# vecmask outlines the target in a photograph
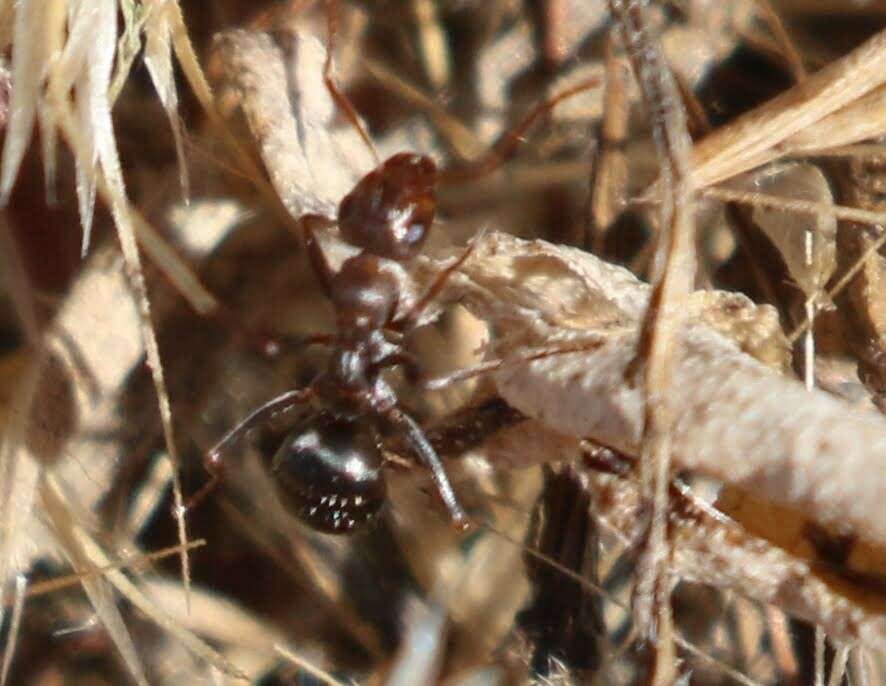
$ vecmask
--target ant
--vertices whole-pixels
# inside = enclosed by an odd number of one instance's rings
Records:
[[[320,532],[345,534],[374,520],[387,498],[382,466],[381,435],[397,434],[428,468],[440,496],[456,528],[467,529],[469,522],[438,456],[418,423],[399,406],[396,394],[381,373],[390,367],[403,366],[408,373],[416,371],[416,363],[402,345],[403,336],[415,327],[423,311],[441,291],[450,275],[471,255],[472,245],[437,275],[426,292],[404,314],[398,315],[405,265],[420,252],[437,212],[436,188],[439,183],[488,174],[507,158],[536,119],[561,101],[598,84],[595,78],[565,91],[537,107],[482,160],[468,170],[440,171],[429,156],[412,153],[397,153],[366,174],[340,202],[335,220],[317,215],[306,215],[297,220],[311,265],[322,290],[335,307],[335,334],[311,336],[304,341],[329,345],[333,350],[327,366],[305,387],[288,391],[258,407],[229,431],[205,454],[204,465],[211,478],[190,500],[187,507],[192,508],[220,483],[224,473],[224,453],[249,431],[313,401],[315,408],[298,420],[269,462],[282,503],[297,517]],[[360,251],[333,270],[316,239],[316,230],[337,224],[342,238]],[[334,11],[329,13],[328,55],[324,71],[327,87],[337,103],[348,102],[329,77],[331,46],[335,33]],[[369,139],[350,106],[343,108],[369,146]]]
[[[387,497],[381,467],[380,435],[393,432],[400,435],[428,468],[455,526],[466,529],[469,519],[457,499],[442,464],[417,422],[398,405],[396,394],[381,373],[385,368],[415,364],[400,342],[451,275],[470,255],[471,247],[437,276],[425,294],[403,315],[397,316],[403,267],[422,248],[436,213],[437,166],[428,156],[400,152],[362,178],[338,205],[337,222],[343,239],[362,251],[344,261],[337,272],[332,269],[316,238],[315,229],[334,223],[329,218],[307,214],[299,220],[312,268],[324,293],[331,299],[336,315],[336,332],[329,336],[313,336],[310,341],[326,343],[333,348],[328,367],[304,388],[288,391],[260,406],[222,437],[203,459],[211,480],[190,499],[189,508],[198,502],[222,479],[225,450],[246,432],[315,399],[321,408],[307,415],[290,431],[270,463],[282,501],[291,512],[315,529],[328,533],[346,533],[374,519]]]

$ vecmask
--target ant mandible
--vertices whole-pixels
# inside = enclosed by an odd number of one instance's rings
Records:
[[[336,318],[336,333],[311,337],[312,341],[331,345],[330,363],[306,387],[288,391],[260,406],[227,433],[206,454],[203,461],[211,479],[188,501],[191,508],[217,486],[224,473],[224,452],[249,431],[314,400],[319,409],[300,418],[269,462],[281,501],[297,517],[320,532],[344,534],[374,519],[387,499],[382,473],[381,434],[398,433],[427,467],[455,526],[465,529],[469,519],[457,499],[440,460],[418,423],[398,405],[396,394],[381,373],[393,366],[413,367],[412,357],[401,347],[402,336],[414,327],[425,309],[439,293],[450,276],[471,255],[471,245],[454,262],[439,273],[426,292],[405,313],[398,316],[403,265],[416,256],[424,244],[436,212],[436,188],[439,182],[467,179],[489,173],[511,154],[530,125],[561,101],[598,84],[598,79],[591,79],[565,91],[538,106],[482,160],[466,169],[440,172],[429,156],[411,153],[397,153],[363,177],[338,205],[337,220],[310,214],[298,219],[310,262],[324,293],[332,301]],[[337,224],[342,238],[361,252],[345,260],[337,272],[330,266],[316,238],[315,230]],[[334,12],[329,12],[329,50],[323,74],[329,91],[370,147],[369,139],[351,106],[330,77],[331,47],[335,34]]]

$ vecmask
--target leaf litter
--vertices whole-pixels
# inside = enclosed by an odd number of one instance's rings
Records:
[[[867,456],[873,460],[880,449],[882,419],[866,419],[847,412],[844,407],[821,394],[814,394],[811,401],[794,393],[799,387],[786,383],[761,364],[754,363],[746,353],[756,347],[775,357],[782,343],[771,329],[772,313],[762,310],[762,316],[769,324],[750,324],[745,332],[748,336],[739,343],[722,338],[722,331],[712,333],[709,320],[720,320],[728,329],[736,321],[735,313],[751,313],[749,320],[756,320],[753,306],[737,297],[697,294],[692,298],[699,304],[688,307],[689,324],[682,344],[676,343],[675,374],[680,374],[681,366],[699,365],[687,379],[685,391],[710,389],[711,398],[722,398],[722,402],[712,405],[718,412],[713,412],[722,423],[742,422],[732,433],[732,427],[714,426],[678,422],[668,437],[677,443],[673,456],[678,464],[712,476],[742,491],[755,491],[759,487],[764,495],[791,508],[804,510],[808,507],[822,524],[845,528],[875,543],[881,542],[882,533],[871,516],[877,513],[874,497],[868,497],[876,488],[877,482],[860,483],[852,474],[851,465],[864,465]],[[642,391],[625,389],[617,371],[625,371],[632,358],[629,353],[636,345],[648,292],[628,274],[601,268],[595,286],[625,292],[605,297],[589,288],[582,295],[570,291],[578,282],[587,288],[588,258],[541,244],[510,242],[507,238],[494,233],[481,240],[476,254],[452,285],[452,292],[464,299],[481,317],[498,325],[492,354],[515,360],[515,365],[503,367],[494,377],[498,390],[507,400],[556,430],[580,438],[606,438],[603,442],[620,448],[632,456],[642,453],[641,440],[645,402]],[[48,101],[49,122],[57,122],[77,156],[80,202],[84,225],[89,226],[95,196],[107,197],[120,230],[131,281],[140,293],[141,302],[136,312],[142,323],[142,334],[129,323],[116,330],[116,334],[136,332],[129,344],[131,352],[121,357],[121,365],[110,365],[104,360],[90,371],[105,376],[109,369],[118,369],[106,379],[109,398],[122,390],[122,378],[140,359],[143,337],[147,345],[156,386],[160,389],[165,385],[153,337],[143,325],[150,320],[144,283],[136,271],[139,267],[130,210],[126,201],[110,124],[110,100],[100,91],[110,87],[109,55],[114,56],[105,39],[95,50],[96,61],[82,83],[77,76],[54,85],[49,75],[45,88],[39,79],[33,88],[14,89],[8,139],[19,140],[21,151],[10,145],[10,162],[6,163],[6,149],[1,182],[7,193],[15,176],[16,156],[24,154],[27,143],[10,135],[13,130],[30,132],[35,113],[28,114],[29,107],[35,112]],[[862,104],[869,111],[876,106],[876,87],[877,61],[880,57],[882,39],[876,36],[849,56],[807,79],[805,94],[787,96],[761,107],[759,112],[721,129],[696,147],[696,158],[712,150],[711,159],[724,159],[732,166],[711,173],[717,178],[724,178],[766,161],[796,152],[809,153],[808,144],[800,142],[793,148],[784,141],[804,126],[820,121],[831,125],[838,120],[827,118],[835,113],[852,121],[859,120]],[[322,137],[330,132],[329,107],[314,121],[304,111],[297,113],[294,123],[302,131],[293,138],[285,131],[280,146],[267,145],[264,160],[276,188],[290,212],[298,214],[311,204],[328,210],[366,165],[346,156],[347,173],[332,171],[327,177],[318,173],[326,144],[340,140],[335,135],[322,144]],[[175,115],[175,90],[170,90],[169,40],[182,62],[185,73],[204,105],[210,106],[211,92],[203,81],[183,28],[180,10],[175,2],[153,3],[147,16],[153,17],[156,41],[152,74],[163,104],[172,121],[178,159],[181,166],[183,144]],[[136,680],[141,680],[139,663],[127,641],[128,634],[108,604],[106,592],[93,588],[91,594],[102,607],[106,622],[115,627],[112,632]],[[782,402],[809,403],[809,420],[833,420],[834,432],[806,430],[802,423],[786,424],[783,412],[779,415],[778,398]],[[586,394],[577,394],[585,407],[563,408],[564,392],[555,382],[562,366],[572,373],[578,370],[584,375],[578,388]],[[846,126],[846,119],[839,120],[839,130],[844,133],[833,145],[846,145],[883,133],[878,117],[866,118],[864,127]],[[60,63],[72,71],[85,65],[83,45],[65,45],[50,35],[44,46],[57,45],[64,57]],[[586,344],[591,350],[551,356],[526,365],[518,365],[520,356],[535,348],[573,347]],[[285,141],[300,141],[304,157],[294,156],[289,168],[283,167],[276,153]],[[48,14],[59,5],[32,3],[31,8],[42,8],[49,18],[45,23],[50,34],[61,35],[59,16]],[[168,399],[161,391],[161,407],[170,455],[175,463]],[[30,490],[32,494],[42,480],[41,472],[55,472],[63,467],[66,459],[49,467],[25,457],[32,460],[34,477]],[[759,455],[759,472],[743,471],[739,464],[745,457]],[[776,127],[760,127],[755,124],[768,119],[791,123],[773,137],[770,133]],[[224,671],[231,667],[204,652],[184,633],[179,636]],[[89,512],[102,488],[100,479],[94,496],[85,495],[78,507]],[[820,465],[813,465],[813,456],[852,457],[848,465],[836,460]],[[37,52],[21,58],[23,63],[46,64],[50,58]],[[724,458],[721,465],[714,464],[716,455],[725,446],[732,450],[736,459]],[[128,291],[127,281],[118,274],[119,283],[110,286],[113,295]],[[77,80],[73,108],[59,93],[69,91]],[[512,257],[521,267],[513,269],[499,261],[502,255]],[[828,628],[837,636],[852,636],[832,621]],[[805,616],[827,623],[820,607]],[[138,592],[118,578],[116,585],[136,597]],[[267,195],[267,188],[253,168],[250,176]],[[802,463],[796,476],[785,465],[795,459]],[[742,396],[739,381],[753,381],[752,389]],[[771,404],[762,406],[757,403],[770,391],[775,396]],[[785,458],[763,463],[767,450]],[[319,70],[305,68],[301,75],[314,79]],[[518,289],[501,274],[508,274],[509,278],[523,278]],[[521,396],[521,383],[538,397]],[[342,148],[354,152],[362,148],[349,141]],[[310,146],[315,144],[314,161],[305,166],[303,160],[311,157]],[[847,84],[840,79],[849,72],[858,79]],[[26,521],[30,516],[30,507],[16,513]],[[569,369],[570,358],[581,356],[581,363]],[[724,379],[737,381],[733,386],[717,387]],[[95,403],[81,400],[85,409],[94,411]],[[88,298],[70,300],[81,309]],[[110,11],[114,3],[105,2],[98,10]],[[784,210],[790,207],[790,198],[781,198]],[[668,387],[680,392],[681,384],[678,380]],[[99,111],[87,112],[86,103],[92,103]],[[44,66],[37,71],[51,75],[51,69]],[[268,144],[271,140],[258,135],[260,144]],[[785,434],[774,439],[775,426]],[[770,424],[754,424],[754,420],[771,420]],[[766,342],[776,338],[775,351]],[[110,44],[116,46],[116,26]],[[78,13],[69,14],[75,26]],[[234,74],[248,74],[242,66]],[[257,93],[262,94],[261,84],[254,84]],[[54,153],[45,157],[49,167]],[[619,432],[608,425],[621,424]],[[858,441],[857,429],[866,440]],[[722,137],[720,143],[710,141],[718,136]],[[70,547],[69,554],[77,553],[76,547]],[[317,55],[313,48],[307,48],[309,54]],[[89,547],[81,542],[81,553]],[[767,407],[775,414],[766,417]],[[48,119],[41,114],[41,126]],[[22,566],[9,568],[12,574]],[[521,270],[528,265],[525,279]],[[696,179],[700,186],[708,181]],[[79,128],[86,128],[85,133],[77,133]],[[17,65],[13,56],[13,74]],[[722,442],[725,434],[731,440]],[[245,35],[244,40],[257,40]],[[111,38],[110,30],[103,37]],[[267,114],[260,106],[260,114]]]

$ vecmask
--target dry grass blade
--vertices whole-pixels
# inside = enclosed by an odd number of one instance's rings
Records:
[[[2,664],[0,671],[0,686],[6,685],[9,672],[15,652],[25,602],[27,586],[27,578],[23,575],[18,575],[16,579],[14,598]],[[0,610],[0,627],[2,625],[3,614]]]
[[[111,0],[103,0],[98,9],[105,13],[101,26],[108,34],[95,43],[99,52],[88,60],[91,80],[95,85],[88,99],[90,118],[88,125],[81,129],[76,113],[71,110],[67,97],[67,91],[74,77],[62,70],[50,76],[49,93],[59,126],[75,152],[82,178],[78,186],[95,183],[108,204],[116,226],[129,278],[139,307],[140,328],[150,370],[156,390],[165,442],[173,463],[178,464],[169,400],[155,333],[151,321],[150,306],[114,138],[108,91],[116,37],[116,8]],[[175,512],[181,549],[182,572],[187,592],[190,575],[187,553],[187,537],[181,485],[177,469],[172,480],[176,507]],[[83,46],[69,42],[71,73],[87,57],[78,53]],[[104,176],[92,179],[91,165],[95,163],[96,156]],[[84,189],[87,197],[95,192],[91,185]],[[84,32],[78,40],[92,41]],[[85,226],[84,249],[89,231]],[[71,42],[77,34],[72,30]]]
[[[321,682],[333,686],[344,686],[344,683],[338,680],[332,675],[316,666],[309,661],[288,649],[283,646],[274,646],[277,653],[294,665],[307,672]]]
[[[0,204],[6,204],[31,138],[39,100],[41,96],[42,81],[48,58],[46,52],[52,43],[44,36],[37,37],[33,35],[34,27],[48,27],[46,15],[51,3],[46,0],[36,0],[19,6],[15,13],[12,68],[13,74],[13,85],[9,119],[3,152],[2,169],[0,176]]]
[[[846,145],[875,135],[875,131],[884,132],[882,117],[867,118],[866,111],[869,106],[862,99],[876,89],[881,89],[886,78],[886,31],[877,34],[844,58],[830,64],[798,85],[709,135],[694,146],[692,179],[697,187],[708,186],[754,168],[792,151],[791,140],[794,135],[807,136],[815,126],[827,126],[828,136],[822,128],[816,131],[812,140],[827,141],[829,145]],[[852,133],[835,139],[829,122],[825,123],[827,117],[841,110],[855,122],[868,122],[859,127],[847,127],[844,120],[839,131]],[[872,95],[879,103],[882,96]]]
[[[53,525],[53,531],[76,568],[88,570],[80,579],[103,623],[116,643],[133,674],[139,683],[147,683],[141,665],[110,590],[111,585],[149,618],[178,639],[197,656],[229,675],[243,679],[242,672],[194,635],[169,617],[117,568],[97,544],[81,527],[76,524],[59,487],[51,477],[41,484],[41,495]],[[89,573],[89,569],[102,569],[100,579]]]
[[[96,546],[87,546],[84,539],[85,535],[74,522],[74,515],[67,505],[66,500],[57,483],[51,478],[42,480],[40,489],[43,509],[50,521],[53,535],[75,569],[87,571],[100,566],[107,566],[109,562],[100,555]],[[147,686],[148,681],[141,660],[138,655],[131,637],[118,608],[110,586],[105,578],[87,574],[80,579],[82,585],[104,626],[117,647],[132,676],[140,686]]]
[[[114,0],[102,0],[96,3],[73,1],[66,16],[61,3],[46,3],[41,1],[18,6],[15,19],[20,30],[15,44],[21,53],[14,56],[13,70],[16,74],[13,97],[17,99],[5,145],[0,195],[7,199],[30,137],[35,108],[42,96],[43,80],[34,78],[35,73],[48,76],[46,109],[51,112],[51,121],[61,128],[75,152],[77,168],[77,193],[84,233],[83,251],[88,247],[97,188],[108,202],[117,227],[130,279],[139,304],[144,342],[157,391],[165,436],[174,462],[176,455],[169,403],[155,336],[150,320],[150,309],[126,198],[110,112],[111,73],[117,44],[117,9]],[[66,21],[70,22],[66,42],[58,60],[50,66],[47,51],[57,44],[53,37],[65,34]],[[183,514],[178,514],[182,553],[183,574],[187,580],[189,574],[185,550],[186,538]],[[28,34],[35,26],[44,28],[45,40],[33,40]],[[179,507],[182,502],[180,485],[176,474],[174,488]],[[74,89],[73,105],[68,95]]]
[[[813,202],[795,198],[763,193],[725,188],[707,188],[700,191],[702,195],[727,202],[735,202],[761,208],[769,208],[786,212],[799,213],[813,216],[826,215],[832,215],[836,218],[868,224],[886,224],[886,212],[819,202]]]
[[[178,161],[182,194],[185,199],[189,198],[190,192],[189,176],[185,152],[184,135],[178,113],[178,99],[172,66],[172,27],[178,0],[149,0],[148,5],[148,12],[144,25],[145,38],[144,59],[159,97],[168,117],[174,140]]]

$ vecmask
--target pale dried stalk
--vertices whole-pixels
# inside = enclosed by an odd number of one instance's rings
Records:
[[[178,99],[172,66],[172,50],[171,46],[172,28],[176,13],[177,0],[146,0],[148,8],[148,12],[144,27],[145,34],[144,59],[157,93],[166,112],[172,131],[178,163],[183,197],[187,200],[190,193],[189,175],[184,149],[184,136],[178,112]]]
[[[878,414],[857,412],[823,392],[807,393],[799,383],[782,377],[743,350],[777,362],[786,343],[778,327],[774,308],[753,306],[744,296],[713,291],[694,293],[687,306],[690,319],[679,335],[670,400],[681,410],[672,434],[676,466],[696,470],[733,486],[805,513],[810,519],[878,545],[886,545],[886,484],[882,463],[886,450],[886,423]],[[643,315],[649,298],[649,287],[624,270],[576,250],[491,233],[479,241],[474,256],[452,280],[448,293],[501,333],[492,350],[505,362],[494,378],[501,396],[517,409],[564,434],[591,439],[637,457],[642,453],[645,394],[625,381],[625,373],[634,356]],[[586,349],[582,352],[555,354],[528,363],[523,360],[533,348]],[[422,279],[440,268],[444,262],[425,262]]]
[[[673,548],[668,571],[676,578],[736,592],[755,601],[774,606],[791,615],[821,625],[833,640],[844,642],[858,641],[870,648],[886,648],[886,619],[877,595],[854,592],[846,593],[815,574],[815,563],[798,557],[764,539],[749,533],[746,528],[691,495],[684,487],[680,496],[671,500],[669,514]],[[537,459],[580,460],[588,447],[578,439],[553,431],[541,422],[529,420],[500,432],[483,445],[488,460],[500,468],[524,467]],[[644,501],[639,484],[633,476],[620,477],[589,471],[588,475],[594,494],[594,517],[626,548],[638,545],[644,534],[642,519]],[[601,594],[621,608],[620,602],[586,579],[579,579],[588,592]],[[685,648],[677,633],[675,641]]]
[[[87,250],[96,193],[100,194],[109,206],[118,234],[129,278],[139,307],[141,331],[150,368],[157,393],[164,433],[170,455],[177,462],[168,396],[150,315],[150,309],[114,136],[109,92],[117,39],[117,7],[114,0],[91,1],[73,0],[35,0],[16,6],[14,106],[4,149],[0,201],[6,202],[31,137],[34,113],[38,105],[45,114],[40,123],[52,125],[44,134],[48,176],[52,175],[55,127],[63,133],[75,153],[78,201],[84,232],[83,252]],[[184,517],[181,513],[177,517],[182,552],[182,566],[185,579],[189,578]],[[172,481],[177,505],[183,503],[177,470]],[[16,464],[22,468],[29,460],[23,454]],[[16,515],[5,515],[4,523],[9,526]],[[30,34],[35,30],[42,31],[36,37]],[[38,368],[34,375],[40,376],[43,371]]]
[[[596,253],[602,253],[606,234],[622,208],[626,196],[627,180],[627,161],[623,146],[627,138],[629,117],[626,64],[614,54],[612,37],[606,42],[604,109],[599,138],[597,158],[592,166],[592,191],[590,213],[593,235],[588,237],[588,243],[593,245]]]
[[[646,0],[609,0],[610,10],[620,26],[634,73],[649,111],[659,161],[661,184],[658,237],[653,265],[653,291],[644,321],[641,342],[637,350],[637,361],[645,361],[644,459],[641,464],[641,480],[654,496],[648,544],[640,566],[635,589],[635,613],[642,627],[650,626],[653,611],[657,606],[657,633],[654,684],[671,683],[676,675],[671,634],[670,582],[664,578],[668,553],[666,513],[672,454],[671,434],[676,410],[669,397],[678,333],[685,317],[684,304],[693,288],[695,267],[694,216],[689,159],[691,143],[687,130],[686,116],[678,89],[656,38],[652,36],[644,14]]]
[[[297,218],[306,213],[317,213],[333,217],[339,200],[353,187],[361,171],[367,171],[374,166],[370,155],[356,140],[357,132],[351,129],[335,131],[331,126],[336,110],[321,77],[326,52],[319,41],[311,35],[296,35],[286,47],[288,54],[266,34],[246,31],[233,31],[218,36],[215,46],[227,76],[239,96],[250,127],[255,136],[275,190],[291,216]]]

